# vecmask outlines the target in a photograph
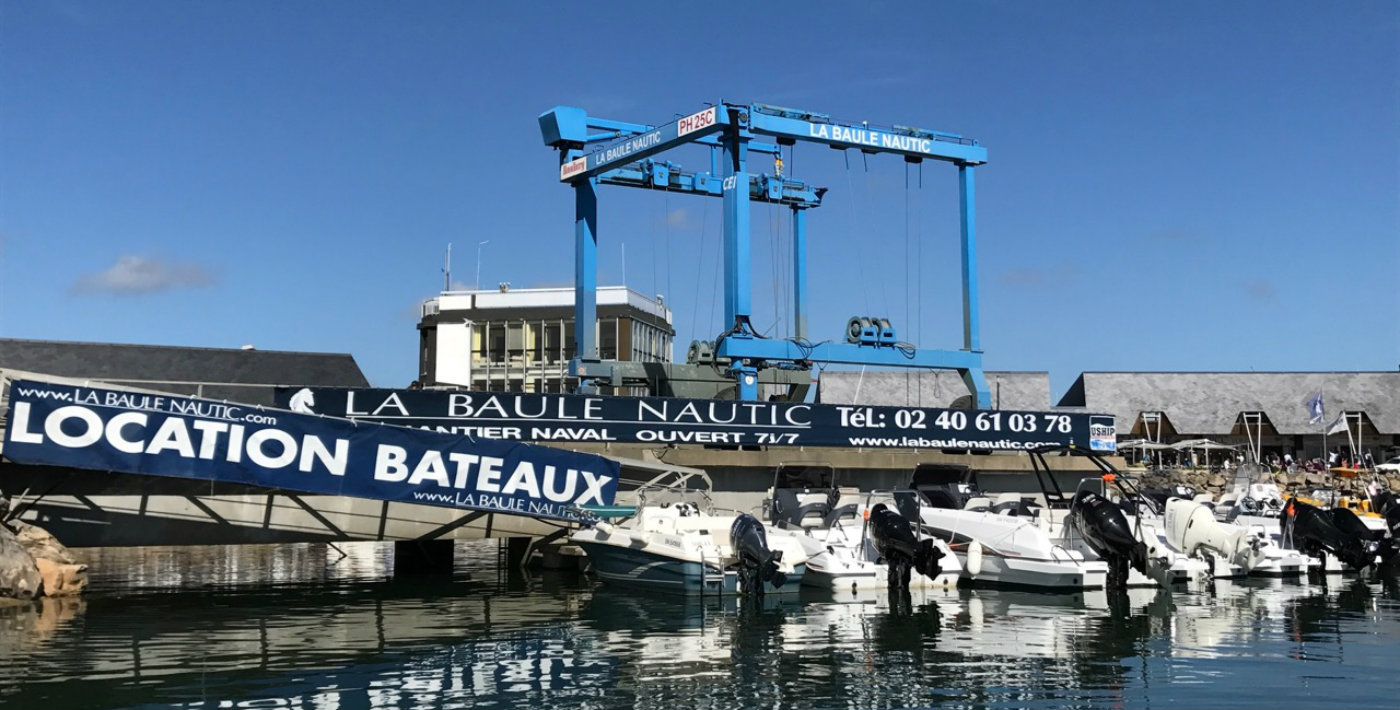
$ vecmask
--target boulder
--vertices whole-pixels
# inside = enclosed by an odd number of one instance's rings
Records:
[[[9,528],[13,530],[19,543],[36,559],[42,558],[65,564],[73,564],[78,563],[78,559],[61,543],[51,534],[43,528],[17,520],[6,523]]]
[[[73,596],[78,594],[88,585],[87,566],[82,564],[56,562],[43,557],[33,559],[43,581],[44,594],[49,597]]]
[[[19,542],[11,531],[0,525],[0,596],[24,600],[30,600],[40,596],[43,592],[43,579],[34,560]]]
[[[34,560],[39,573],[44,581],[44,593],[49,596],[69,596],[78,594],[88,585],[87,565],[80,563],[70,550],[43,528],[20,521],[12,521],[6,524],[15,531],[15,538]]]
[[[1227,480],[1222,476],[1216,475],[1210,477],[1207,482],[1208,486],[1214,489],[1223,489],[1227,482]]]

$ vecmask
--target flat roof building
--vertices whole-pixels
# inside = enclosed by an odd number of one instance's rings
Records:
[[[908,370],[898,371],[826,371],[821,374],[819,396],[822,403],[941,408],[971,408],[972,401],[967,388],[958,372],[949,370]],[[1044,411],[1050,408],[1049,373],[1042,371],[1003,372],[987,371],[985,375],[991,393],[992,405],[996,409]]]
[[[422,304],[418,328],[420,336],[419,381],[425,387],[453,386],[478,390],[525,392],[567,392],[568,363],[574,356],[574,288],[511,289],[504,283],[498,290],[446,291]],[[624,286],[597,288],[597,319],[595,335],[601,360],[671,363],[674,335],[671,312],[658,295],[654,300]]]

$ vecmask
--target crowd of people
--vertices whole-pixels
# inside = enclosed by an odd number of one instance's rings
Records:
[[[1305,460],[1300,456],[1296,460],[1292,453],[1266,453],[1261,461],[1275,473],[1321,472],[1334,468],[1374,469],[1374,457],[1369,451],[1358,454],[1338,449],[1332,449],[1325,460],[1319,457]],[[1188,468],[1205,467],[1212,471],[1228,472],[1244,464],[1247,459],[1243,452],[1229,452],[1201,457],[1199,461],[1190,452],[1169,452],[1165,455],[1142,452],[1139,464],[1149,468]]]

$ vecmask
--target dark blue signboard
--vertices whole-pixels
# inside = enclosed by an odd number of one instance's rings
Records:
[[[518,443],[367,423],[195,398],[16,380],[10,388],[9,425],[5,434],[3,455],[14,462],[243,483],[262,487],[572,520],[574,506],[613,504],[620,464],[601,457]]]
[[[279,406],[306,413],[319,413],[493,439],[525,441],[579,441],[740,446],[814,446],[978,450],[1026,450],[1048,445],[1072,445],[1103,452],[1114,452],[1116,439],[1113,416],[1077,412],[989,411],[904,407],[711,400],[646,397],[607,397],[582,395],[421,390],[309,388],[280,388],[276,395]]]

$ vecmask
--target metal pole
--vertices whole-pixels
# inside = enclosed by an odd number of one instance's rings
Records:
[[[724,156],[722,191],[723,207],[725,306],[725,327],[730,328],[750,315],[750,255],[749,178],[746,167],[748,137],[743,135],[729,135],[723,140]]]
[[[792,208],[793,224],[793,269],[794,337],[804,339],[807,335],[807,321],[805,307],[807,296],[806,241],[805,210],[795,206]]]
[[[975,352],[980,352],[980,328],[978,310],[978,288],[976,254],[976,232],[974,167],[967,165],[959,165],[962,278],[964,334],[964,349]]]
[[[476,262],[476,271],[475,286],[474,290],[480,291],[480,276],[482,249],[483,246],[489,243],[489,240],[482,240],[478,245]],[[449,246],[449,259],[450,261],[450,244]],[[450,288],[445,288],[445,290],[450,290]]]
[[[594,360],[598,358],[595,333],[596,324],[597,232],[597,203],[594,181],[590,179],[577,181],[574,185],[576,200],[575,229],[576,251],[575,276],[575,359]]]

